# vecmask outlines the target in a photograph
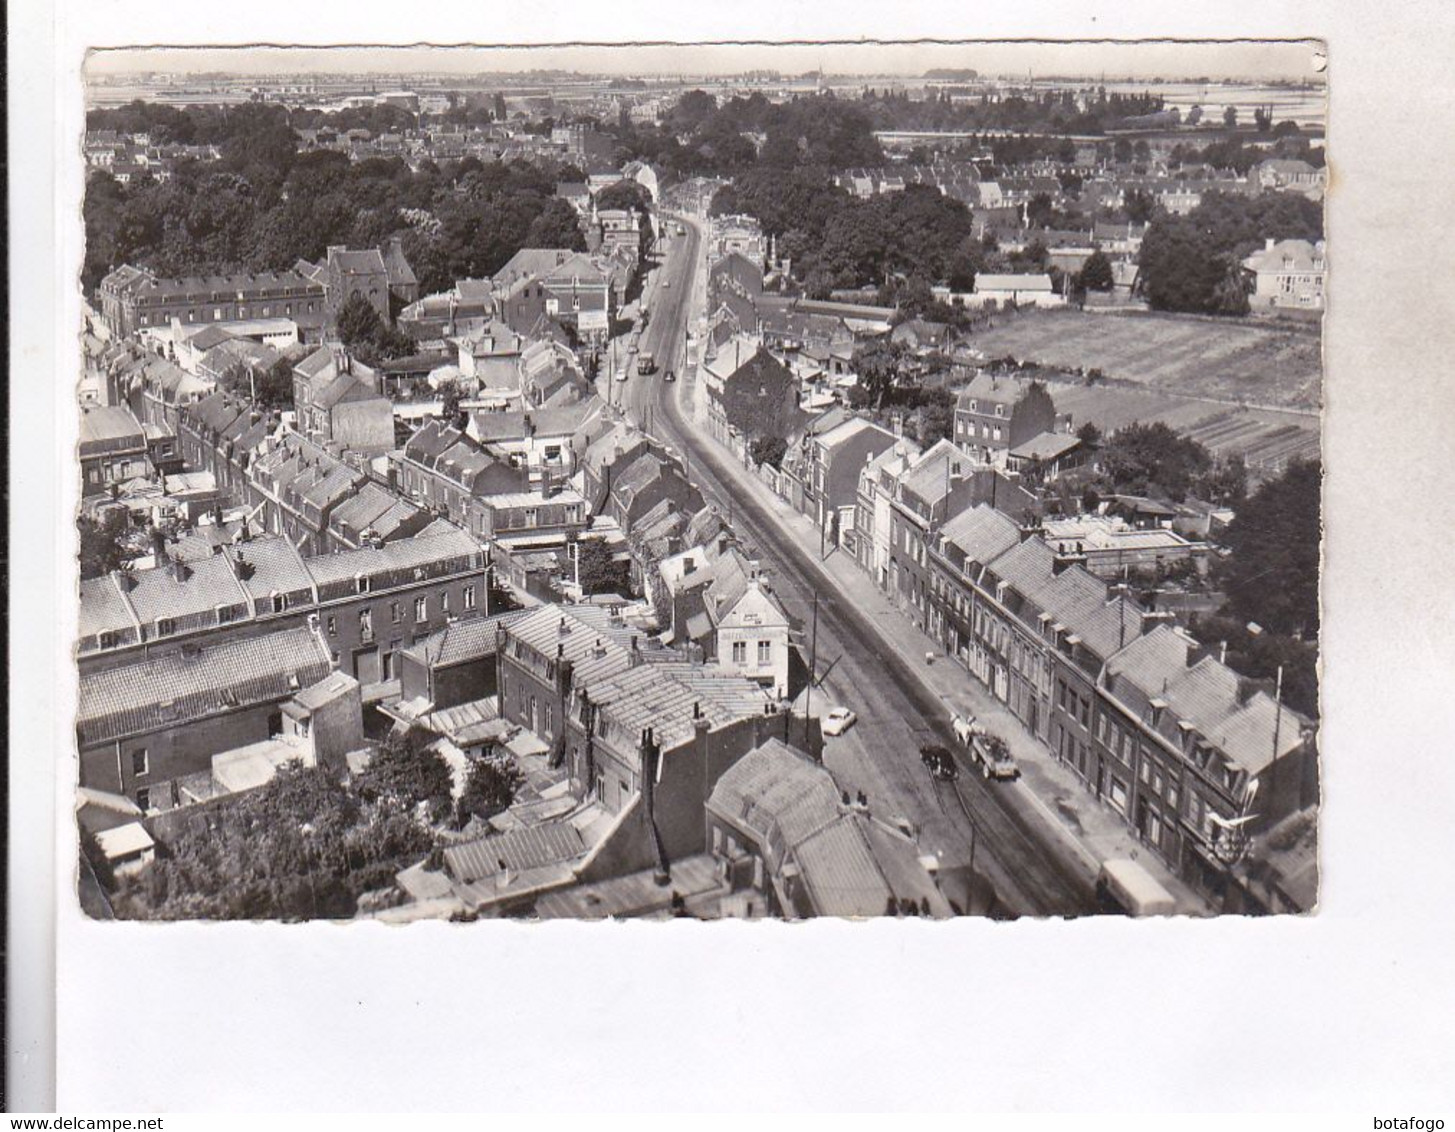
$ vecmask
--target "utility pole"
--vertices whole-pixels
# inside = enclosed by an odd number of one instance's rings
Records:
[[[806,729],[811,718],[811,708],[812,694],[816,672],[816,640],[818,613],[818,594],[816,588],[813,593],[812,606],[809,673],[805,704],[805,719]]]

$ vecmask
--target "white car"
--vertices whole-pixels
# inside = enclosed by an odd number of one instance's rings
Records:
[[[825,714],[821,722],[822,733],[827,736],[840,736],[857,722],[857,715],[852,711],[844,707],[835,707]]]

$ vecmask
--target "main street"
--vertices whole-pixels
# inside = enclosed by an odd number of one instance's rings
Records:
[[[685,458],[690,476],[711,503],[728,515],[748,554],[760,561],[785,609],[804,629],[806,646],[815,624],[819,674],[833,666],[813,694],[815,705],[846,704],[859,715],[859,723],[843,737],[827,740],[825,762],[847,788],[867,794],[873,812],[887,819],[908,819],[918,831],[922,850],[938,855],[942,869],[970,867],[994,889],[997,910],[1017,915],[1072,915],[1093,910],[1092,879],[1083,861],[1075,859],[1020,784],[986,782],[965,772],[952,788],[934,783],[920,761],[919,746],[932,741],[956,750],[947,705],[902,661],[873,619],[843,597],[814,554],[789,535],[745,482],[748,472],[690,422],[680,397],[694,392],[684,361],[690,319],[700,313],[692,299],[699,283],[701,235],[695,223],[686,220],[686,234],[668,239],[665,258],[644,298],[651,312],[640,346],[655,356],[660,372],[647,377],[630,372],[618,395],[629,416]],[[674,369],[680,380],[674,385],[662,380],[665,370]]]

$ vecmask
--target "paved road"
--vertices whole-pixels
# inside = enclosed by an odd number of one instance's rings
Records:
[[[852,706],[861,721],[843,737],[828,740],[824,761],[847,788],[867,794],[872,810],[886,818],[907,818],[918,828],[922,849],[939,855],[943,868],[968,866],[973,853],[975,871],[993,886],[1000,910],[1016,915],[1073,915],[1094,910],[1089,879],[1015,785],[982,782],[962,763],[962,778],[953,786],[933,782],[920,762],[919,747],[929,741],[956,749],[944,703],[906,670],[869,616],[842,599],[811,554],[784,533],[760,502],[733,482],[745,473],[730,456],[685,421],[676,392],[686,384],[682,363],[688,319],[697,312],[689,301],[699,264],[699,232],[690,224],[685,236],[671,238],[653,290],[646,297],[652,311],[643,341],[662,367],[675,369],[682,380],[676,387],[663,382],[660,375],[630,377],[621,390],[622,402],[634,419],[688,458],[689,474],[710,501],[728,513],[749,554],[761,561],[781,602],[809,635],[816,591],[818,671],[830,673],[813,696]]]

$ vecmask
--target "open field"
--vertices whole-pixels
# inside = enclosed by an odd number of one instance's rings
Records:
[[[1217,456],[1242,456],[1254,480],[1277,473],[1292,457],[1318,457],[1320,450],[1319,419],[1316,414],[1234,406],[1123,385],[1046,382],[1059,412],[1069,413],[1076,423],[1092,422],[1106,434],[1134,422],[1163,422],[1179,433],[1199,441]]]
[[[1074,372],[1098,369],[1112,381],[1132,382],[1167,394],[1309,411],[1319,408],[1321,379],[1320,328],[1317,323],[1233,321],[1155,313],[1088,313],[1072,310],[1054,310],[993,317],[993,328],[974,334],[970,344],[989,358],[1008,356]]]

